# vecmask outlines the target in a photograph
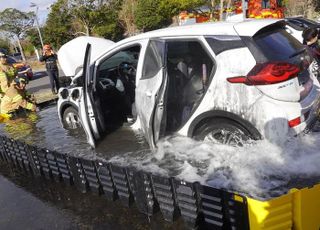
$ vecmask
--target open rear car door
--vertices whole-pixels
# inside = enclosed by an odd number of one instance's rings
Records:
[[[165,104],[164,99],[166,88],[167,83],[165,61],[165,41],[157,39],[151,39],[147,47],[144,62],[141,79],[140,79],[136,89],[136,100],[137,112],[141,122],[141,127],[149,144],[151,148],[154,148],[156,143],[160,136],[161,128],[165,111]]]

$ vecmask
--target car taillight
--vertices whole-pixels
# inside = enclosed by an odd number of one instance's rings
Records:
[[[227,78],[227,81],[231,83],[242,83],[248,85],[265,85],[274,84],[286,81],[293,78],[297,76],[301,69],[296,65],[290,63],[280,62],[269,62],[267,63],[259,63],[249,72],[247,76],[244,76]]]
[[[294,119],[289,121],[288,122],[289,127],[292,128],[300,124],[301,124],[301,119],[302,118],[298,117]]]

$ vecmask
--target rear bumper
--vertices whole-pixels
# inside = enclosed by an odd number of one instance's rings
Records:
[[[313,102],[312,104],[308,103],[306,104],[308,105],[300,105],[302,106],[301,111],[301,124],[293,128],[292,127],[290,132],[295,135],[302,133],[306,133],[310,131],[319,119],[320,101],[320,93],[319,89],[316,89],[313,96],[311,97]]]
[[[295,135],[302,133],[306,133],[310,132],[315,125],[319,119],[320,111],[320,98],[318,98],[318,99],[314,104],[311,109],[304,113],[304,116],[303,116],[305,119],[301,124],[293,128],[292,128],[291,132],[294,136]],[[308,114],[307,116],[306,118],[306,114]]]
[[[320,100],[319,98],[316,104],[315,102],[315,105],[310,112],[310,113],[309,117],[306,122],[307,123],[305,129],[303,131],[304,133],[308,133],[315,125],[319,120],[320,108]]]

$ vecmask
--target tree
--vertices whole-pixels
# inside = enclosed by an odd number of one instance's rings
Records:
[[[315,10],[315,2],[317,1],[313,0],[306,0],[306,13],[305,15],[309,18],[313,18]]]
[[[69,6],[70,12],[74,20],[73,24],[73,28],[79,29],[78,33],[82,33],[88,35],[95,35],[100,36],[114,40],[122,39],[123,29],[118,18],[118,13],[121,8],[122,0],[69,0]]]
[[[119,10],[120,12],[121,6],[121,2],[117,1],[109,1],[106,5],[106,3],[100,6],[92,13],[92,17],[91,18],[94,25],[92,29],[92,33],[102,37],[116,41],[122,39],[123,37],[124,30],[121,24],[118,15]]]
[[[156,29],[161,28],[170,24],[170,18],[165,12],[161,15],[159,11],[161,0],[139,0],[136,8],[135,15],[135,23],[139,29],[143,31],[147,31]]]
[[[25,60],[25,58],[21,44],[20,39],[25,35],[25,31],[33,26],[34,12],[22,12],[16,9],[10,8],[8,8],[1,12],[0,13],[0,30],[6,31],[8,33],[16,37],[21,53],[23,60]]]
[[[172,22],[172,17],[176,15],[181,11],[184,10],[197,11],[197,8],[209,3],[205,0],[138,0],[137,6],[135,12],[135,23],[140,30],[147,31],[164,27],[170,25]]]
[[[36,28],[33,28],[26,31],[26,38],[31,42],[33,46],[37,47],[41,47],[41,42],[39,38],[39,34]],[[41,33],[43,34],[43,29],[40,28]]]
[[[315,4],[315,9],[319,14],[320,10],[320,1],[316,1]]]
[[[53,47],[58,48],[62,45],[70,40],[75,37],[75,32],[72,27],[72,17],[69,10],[68,5],[68,0],[58,0],[57,2],[52,5],[51,4],[51,9],[47,19],[46,24],[43,29],[44,33],[44,39],[45,43],[50,43]]]
[[[88,37],[91,33],[91,31],[94,26],[93,22],[92,24],[93,19],[92,18],[94,13],[93,12],[96,6],[94,0],[70,0],[69,3],[70,12],[72,16],[84,29],[84,32]]]
[[[121,9],[119,12],[118,16],[121,24],[124,29],[125,29],[126,33],[125,35],[130,36],[134,35],[139,32],[138,31],[137,27],[135,24],[135,12],[137,5],[137,0],[124,0],[122,4]]]
[[[9,40],[4,38],[0,38],[0,50],[1,52],[3,51],[7,51],[7,53],[10,49],[10,44]]]

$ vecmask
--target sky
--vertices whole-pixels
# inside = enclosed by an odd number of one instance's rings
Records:
[[[50,6],[57,0],[0,0],[0,11],[2,11],[7,8],[15,8],[21,11],[25,12],[36,11],[36,7],[30,7],[30,2],[34,3],[39,7],[38,10],[38,15],[39,23],[44,25],[45,21],[50,9]]]

